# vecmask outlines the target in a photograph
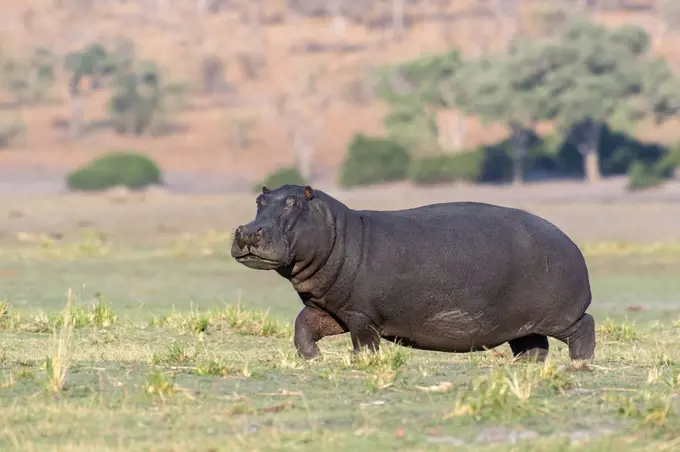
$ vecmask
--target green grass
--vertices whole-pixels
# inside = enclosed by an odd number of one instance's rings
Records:
[[[213,233],[198,239],[180,238],[162,247],[132,249],[90,238],[68,243],[28,240],[19,246],[0,250],[0,450],[159,450],[167,451],[336,450],[625,451],[677,450],[680,446],[680,278],[680,255],[671,247],[627,253],[601,246],[589,257],[594,295],[591,311],[596,318],[598,338],[597,360],[588,367],[572,367],[565,345],[551,340],[551,360],[545,364],[513,363],[508,345],[487,352],[456,355],[412,350],[384,342],[381,354],[353,356],[348,335],[324,339],[320,344],[323,356],[310,362],[298,358],[293,348],[291,324],[302,306],[292,288],[275,274],[251,271],[232,262],[225,252],[226,236]]]
[[[676,395],[680,388],[680,332],[672,325],[640,325],[641,341],[632,349],[625,343],[602,341],[596,362],[586,369],[571,367],[565,347],[553,342],[553,358],[545,364],[515,364],[505,347],[491,352],[463,355],[421,352],[385,343],[380,355],[351,355],[349,338],[339,337],[322,341],[323,357],[307,363],[294,354],[290,338],[260,335],[229,327],[207,330],[199,334],[169,326],[153,327],[125,322],[102,329],[91,327],[72,329],[69,336],[4,329],[0,391],[3,400],[1,450],[43,449],[58,445],[64,450],[123,450],[265,450],[283,448],[346,450],[349,445],[363,450],[407,447],[419,450],[445,448],[460,441],[469,450],[518,450],[511,439],[520,434],[529,450],[572,450],[575,446],[562,446],[563,441],[587,436],[592,450],[612,450],[637,444],[642,451],[670,443],[680,432],[680,405]],[[48,365],[59,359],[61,372]],[[242,310],[242,318],[252,314]]]

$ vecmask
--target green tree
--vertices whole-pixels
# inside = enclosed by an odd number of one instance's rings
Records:
[[[388,135],[396,141],[404,145],[409,148],[431,148],[435,146],[438,130],[435,114],[431,111],[422,103],[413,99],[408,102],[404,102],[393,106],[390,112],[384,117],[383,122]]]
[[[82,128],[84,109],[84,98],[88,92],[97,90],[116,80],[122,74],[129,70],[134,60],[134,46],[130,41],[122,40],[116,42],[109,51],[102,44],[93,43],[78,51],[69,53],[65,58],[65,68],[69,75],[69,93],[71,100],[71,106],[70,137],[74,139],[80,136]]]
[[[3,149],[11,147],[15,139],[26,132],[26,125],[23,120],[15,114],[0,112],[0,149]]]
[[[17,107],[24,102],[30,89],[29,77],[29,70],[27,65],[13,58],[7,58],[2,61],[1,73],[3,89],[12,94],[14,98],[14,102]]]
[[[377,72],[376,94],[389,104],[391,110],[384,119],[386,129],[391,137],[409,148],[431,147],[436,142],[438,134],[436,118],[437,110],[451,106],[449,98],[442,90],[442,83],[452,77],[461,64],[459,51],[451,50],[442,54],[427,55],[408,62],[383,68]]]
[[[31,77],[35,86],[34,99],[39,100],[45,97],[46,93],[53,85],[55,78],[54,73],[55,57],[53,53],[48,49],[40,47],[35,49],[30,59]]]
[[[631,26],[625,26],[612,30],[589,22],[579,21],[566,28],[559,36],[546,42],[542,51],[542,58],[545,70],[542,79],[550,103],[547,110],[565,131],[568,138],[583,156],[585,177],[590,183],[601,179],[599,156],[600,139],[604,125],[619,128],[631,128],[648,113],[644,79],[650,60],[648,56],[649,37],[644,30]]]
[[[680,81],[671,70],[665,59],[658,58],[651,61],[645,68],[643,75],[643,83],[646,103],[645,107],[656,123],[661,123],[669,118],[680,114]]]
[[[0,80],[3,89],[13,94],[17,106],[30,102],[38,102],[44,100],[47,90],[53,85],[54,79],[54,56],[47,48],[36,48],[27,59],[22,60],[10,57],[3,57],[0,54]]]
[[[71,116],[69,134],[72,139],[78,138],[81,133],[84,114],[84,99],[85,95],[88,90],[95,90],[99,88],[101,84],[101,79],[108,73],[111,68],[109,64],[108,54],[103,45],[97,43],[89,45],[82,50],[69,53],[65,58],[65,68],[69,75],[69,95],[71,99]],[[89,87],[84,86],[87,80],[89,80]]]
[[[467,61],[448,82],[448,91],[454,93],[453,102],[468,114],[477,115],[486,123],[493,122],[503,122],[508,128],[510,135],[510,153],[513,163],[513,183],[522,184],[524,177],[524,161],[528,153],[530,132],[538,121],[551,115],[541,66],[540,47],[528,41],[513,44],[507,56],[495,59],[487,58]]]
[[[184,85],[176,83],[168,83],[157,65],[151,61],[141,61],[134,68],[117,76],[115,82],[114,91],[109,102],[109,108],[112,115],[116,131],[121,134],[132,134],[141,135],[149,130],[159,117],[177,108],[183,96]]]

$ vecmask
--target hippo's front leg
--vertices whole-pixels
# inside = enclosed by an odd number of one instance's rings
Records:
[[[345,333],[349,330],[342,325],[334,318],[326,312],[320,309],[306,306],[299,314],[295,322],[294,343],[299,355],[307,359],[312,359],[318,355],[319,349],[316,343],[324,337]]]

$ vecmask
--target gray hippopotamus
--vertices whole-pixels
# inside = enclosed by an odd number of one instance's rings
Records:
[[[316,342],[324,337],[349,332],[355,353],[365,347],[376,352],[381,338],[417,349],[460,353],[490,349],[508,342],[515,357],[545,360],[549,347],[548,336],[567,343],[572,360],[588,360],[594,357],[595,341],[594,318],[585,312],[591,303],[589,276],[583,255],[573,241],[549,221],[521,210],[474,202],[450,202],[397,211],[354,210],[325,193],[307,186],[285,185],[273,191],[264,186],[256,201],[258,213],[253,221],[236,229],[230,254],[239,262],[252,269],[273,270],[291,282],[305,306],[295,321],[294,343],[301,357],[313,358],[320,352]]]

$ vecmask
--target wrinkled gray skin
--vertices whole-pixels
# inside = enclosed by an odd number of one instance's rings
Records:
[[[236,260],[253,269],[274,270],[291,282],[305,305],[296,320],[294,342],[299,354],[308,359],[320,353],[316,342],[324,337],[349,332],[355,352],[364,347],[378,351],[380,338],[419,349],[461,353],[494,348],[508,341],[515,357],[544,360],[548,351],[548,336],[568,344],[572,360],[593,359],[595,344],[594,320],[586,311],[592,299],[586,263],[578,247],[562,232],[548,221],[520,210],[473,202],[445,203],[398,211],[355,211],[323,192],[306,187],[288,185],[271,191],[265,187],[257,200],[256,220],[237,228],[231,252]]]

